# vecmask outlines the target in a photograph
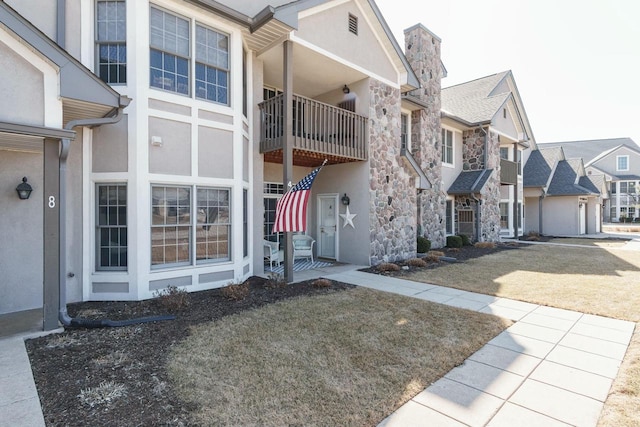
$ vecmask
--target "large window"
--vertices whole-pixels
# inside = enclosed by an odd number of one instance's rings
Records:
[[[617,171],[628,171],[629,169],[629,156],[627,155],[623,155],[619,156],[616,156],[617,166]]]
[[[228,36],[197,24],[196,27],[196,73],[195,81],[196,89],[195,94],[197,98],[204,99],[228,105],[229,64],[229,43]]]
[[[196,206],[192,205],[192,188],[185,186],[165,186],[153,185],[152,189],[151,266],[171,266],[192,264],[195,258],[196,264],[229,260],[231,251],[230,238],[231,227],[230,204],[230,193],[229,189],[206,188],[196,187]],[[195,257],[191,254],[195,240]]]
[[[99,184],[97,187],[97,236],[96,241],[97,245],[96,270],[127,270],[127,199],[126,195],[127,189],[126,184]]]
[[[442,148],[441,159],[443,163],[453,164],[453,132],[449,130],[442,129]]]
[[[189,95],[189,71],[190,49],[190,25],[189,21],[151,6],[150,15],[150,86],[181,94]]]
[[[126,66],[127,62],[126,47],[126,9],[124,0],[114,0],[110,1],[98,1],[96,8],[96,42],[98,75],[104,81],[111,84],[121,84],[126,83]]]
[[[266,182],[263,187],[264,217],[264,226],[263,235],[264,239],[274,242],[281,242],[284,234],[281,232],[273,233],[273,228],[275,221],[276,206],[279,199],[284,193],[284,185],[281,183],[274,183]]]
[[[500,225],[501,229],[508,229],[509,227],[509,203],[507,202],[502,202],[499,204],[500,212]]]

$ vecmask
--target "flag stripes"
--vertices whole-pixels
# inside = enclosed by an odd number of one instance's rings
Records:
[[[296,185],[288,190],[286,194],[279,200],[276,206],[276,216],[273,228],[273,233],[280,232],[289,232],[306,231],[307,205],[311,190],[311,186],[315,178],[326,162],[321,166],[315,169],[305,177]]]

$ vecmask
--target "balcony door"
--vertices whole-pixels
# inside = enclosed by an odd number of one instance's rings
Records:
[[[317,251],[318,257],[333,259],[337,259],[337,244],[338,240],[337,236],[338,230],[337,226],[338,222],[338,194],[332,194],[330,195],[319,195],[318,198],[318,247]]]

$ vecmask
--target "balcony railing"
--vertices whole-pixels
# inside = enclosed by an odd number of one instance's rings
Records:
[[[500,161],[501,171],[500,175],[501,180],[501,184],[512,185],[516,185],[518,176],[518,163],[509,160],[501,159]]]
[[[344,157],[356,160],[366,160],[368,143],[368,119],[349,111],[304,97],[293,95],[293,148],[300,150],[332,156]],[[284,127],[283,116],[283,96],[282,94],[258,104],[261,111],[260,144],[260,151],[264,153],[282,149],[284,144],[283,131]]]

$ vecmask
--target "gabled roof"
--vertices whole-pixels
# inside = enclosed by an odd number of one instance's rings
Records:
[[[535,150],[531,151],[528,159],[523,171],[523,187],[546,187],[549,183],[550,178],[556,166],[558,161],[565,159],[562,147],[551,147],[553,148]]]
[[[557,165],[550,184],[546,192],[548,196],[590,195],[597,195],[601,193],[584,173],[584,169],[582,159],[560,160]]]
[[[251,48],[258,51],[293,30],[298,28],[298,20],[299,12],[330,2],[330,0],[193,0],[186,0],[227,18],[246,27],[245,36]],[[397,53],[393,64],[406,72],[406,82],[403,86],[403,91],[408,91],[420,87],[420,82],[408,62],[400,46],[374,0],[365,0],[370,6],[369,18],[378,24],[384,35],[381,39],[382,44],[390,51]]]
[[[454,194],[471,194],[480,192],[488,180],[492,173],[493,169],[481,169],[483,170],[471,171],[464,171],[459,174],[446,193],[453,195]]]
[[[614,138],[610,139],[584,140],[560,142],[544,143],[540,143],[540,148],[546,148],[562,146],[566,156],[569,158],[576,158],[581,157],[588,166],[595,158],[606,152],[614,149],[619,146],[624,145],[635,150],[640,150],[640,147],[630,138]]]
[[[491,93],[496,87],[511,71],[504,72],[495,74],[442,89],[442,110],[466,121],[470,123],[479,124],[490,123],[495,115],[510,96],[510,92],[491,95]]]
[[[0,1],[0,23],[7,28],[33,49],[52,63],[59,69],[59,93],[62,98],[65,111],[65,120],[87,117],[96,117],[108,114],[115,108],[127,105],[127,101],[116,91],[101,80],[93,73],[3,1]]]

